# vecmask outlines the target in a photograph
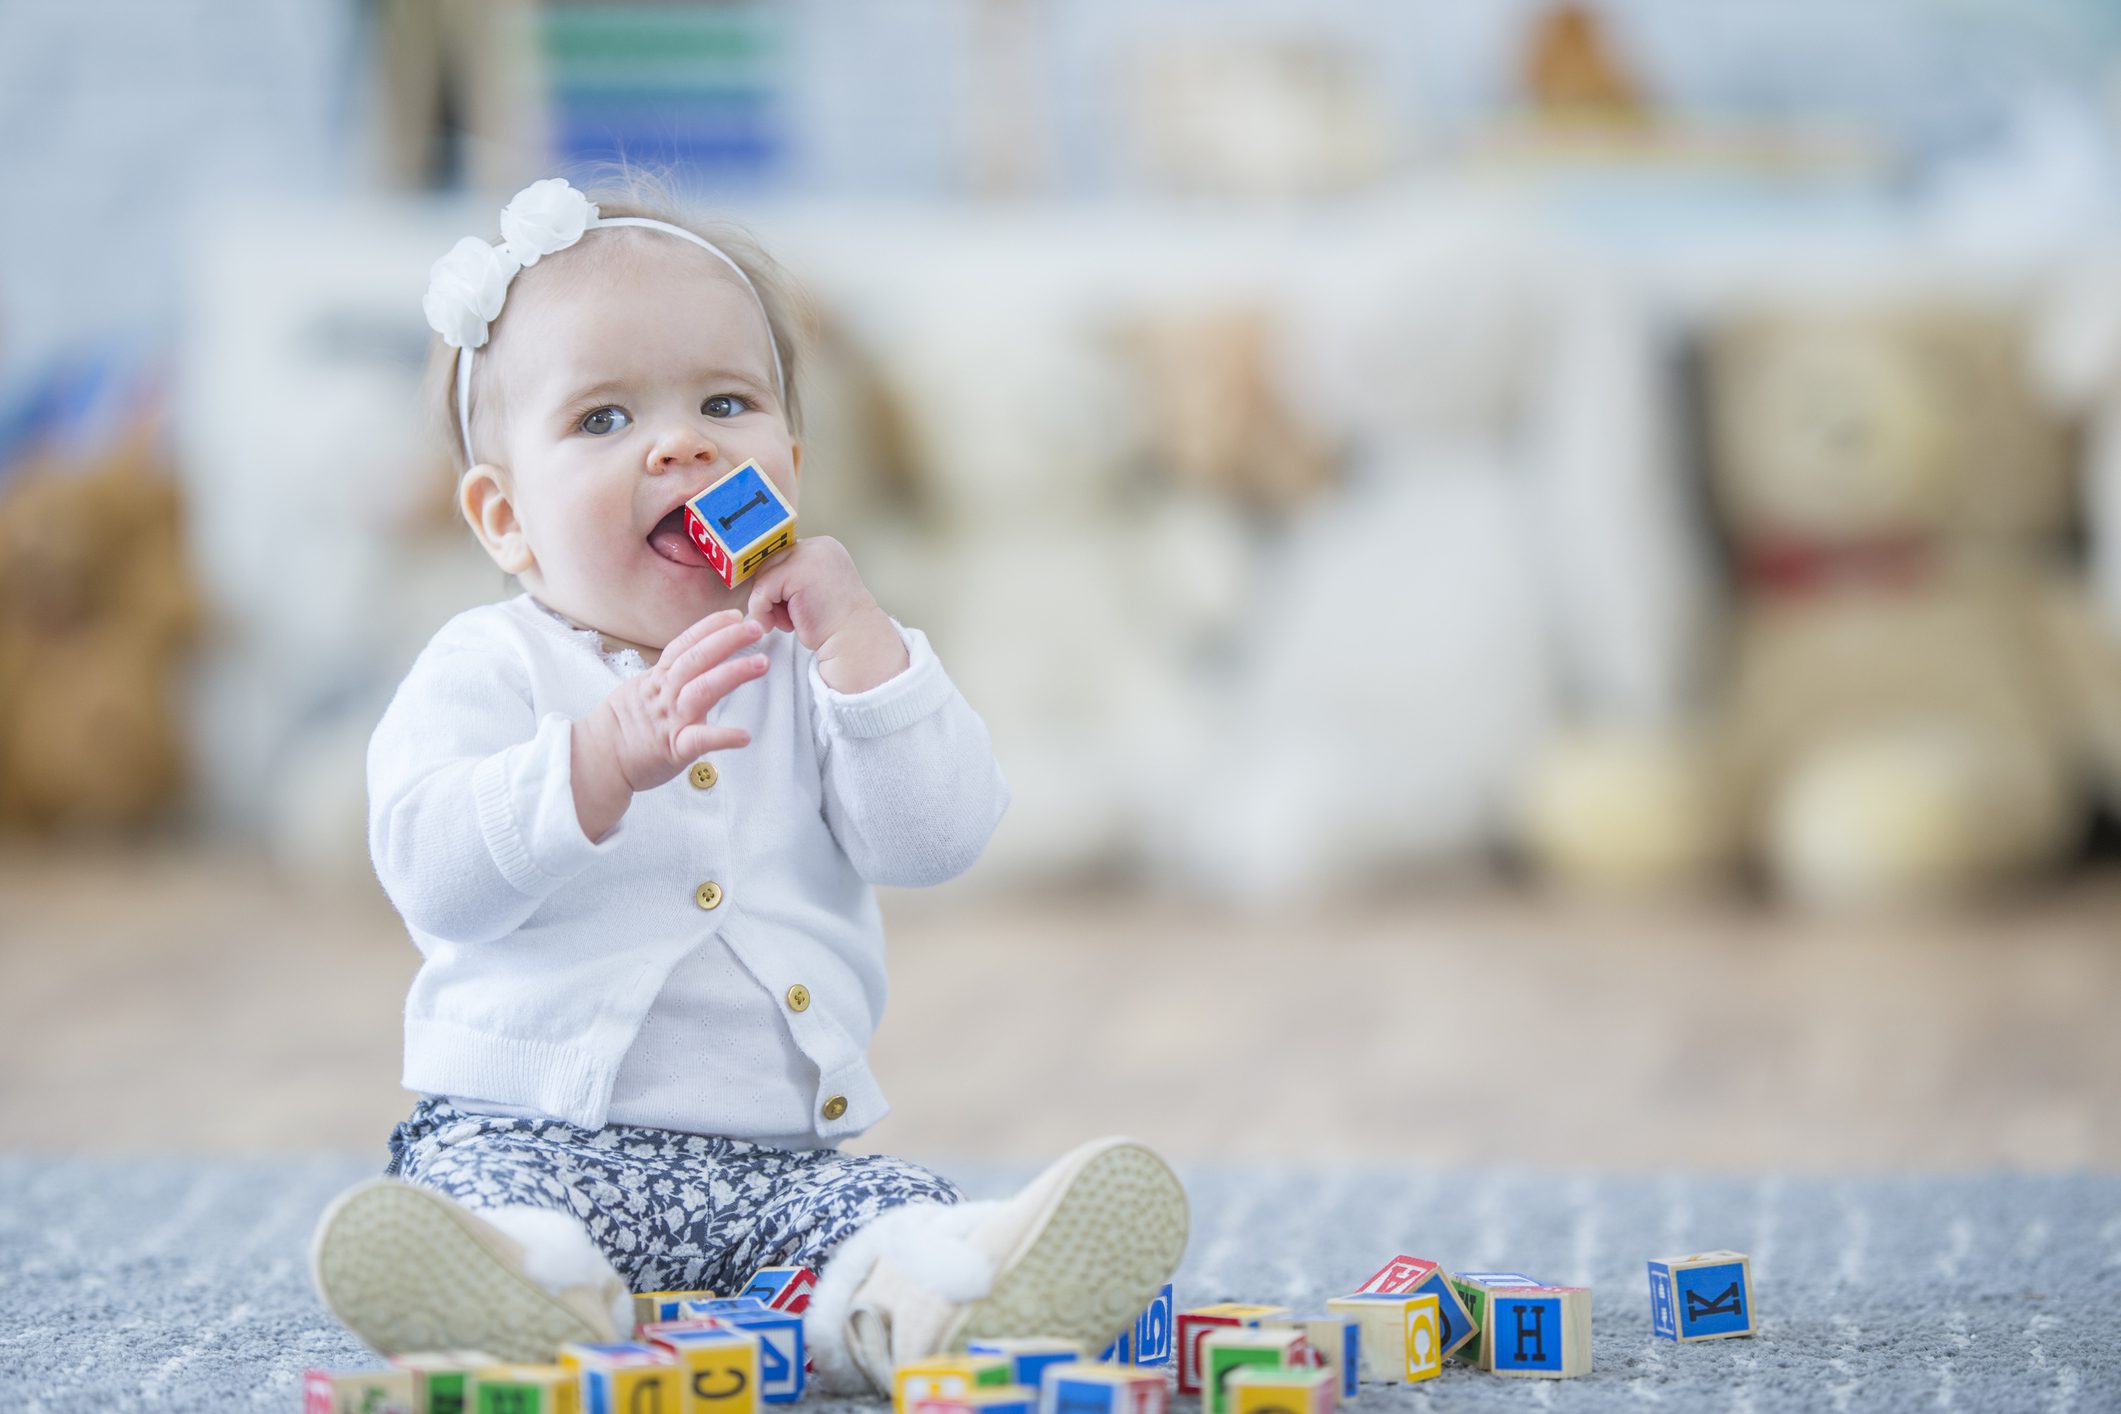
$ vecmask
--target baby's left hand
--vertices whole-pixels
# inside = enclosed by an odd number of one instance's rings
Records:
[[[799,538],[790,548],[771,557],[755,574],[747,614],[768,628],[792,631],[801,644],[815,653],[821,678],[835,691],[853,694],[881,684],[905,669],[910,662],[901,636],[867,589],[843,544],[828,536]]]

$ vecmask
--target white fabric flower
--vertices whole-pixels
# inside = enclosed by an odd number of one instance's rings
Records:
[[[496,247],[476,237],[466,236],[433,264],[423,306],[429,324],[451,347],[479,349],[487,341],[489,324],[502,309],[509,283],[521,266],[507,247]]]
[[[535,182],[518,193],[501,212],[500,225],[506,247],[524,268],[535,265],[541,257],[574,245],[599,213],[598,208],[563,178],[547,178]]]

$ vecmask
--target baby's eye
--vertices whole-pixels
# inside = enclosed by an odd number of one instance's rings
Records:
[[[705,400],[701,407],[704,414],[713,418],[724,418],[731,417],[749,408],[749,400],[740,395],[723,394],[712,396]]]
[[[630,424],[630,418],[624,410],[614,406],[604,406],[592,410],[583,416],[578,424],[581,430],[595,436],[603,436],[618,430]]]

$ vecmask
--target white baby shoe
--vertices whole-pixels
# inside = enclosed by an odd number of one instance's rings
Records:
[[[909,1205],[888,1211],[847,1239],[826,1263],[806,1313],[805,1332],[821,1387],[828,1394],[888,1393],[895,1366],[984,1339],[1046,1335],[1079,1341],[1094,1355],[1112,1341],[1151,1301],[1176,1269],[1187,1239],[1188,1205],[1179,1179],[1154,1151],[1119,1137],[1084,1144],[1061,1158],[1007,1201]]]
[[[387,1177],[360,1183],[334,1200],[319,1221],[311,1247],[311,1271],[317,1290],[330,1311],[367,1345],[385,1356],[419,1350],[479,1349],[511,1362],[549,1362],[563,1342],[611,1342],[632,1330],[631,1292],[577,1219],[553,1210],[521,1206],[473,1210],[438,1192]]]

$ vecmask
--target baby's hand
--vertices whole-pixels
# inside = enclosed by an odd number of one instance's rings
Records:
[[[865,586],[843,544],[829,536],[800,538],[793,546],[767,560],[755,576],[749,606],[750,617],[767,626],[792,631],[800,643],[817,655],[817,667],[826,684],[837,692],[856,693],[878,685],[906,669],[909,659],[902,638]]]
[[[744,729],[711,725],[704,720],[711,708],[735,687],[763,675],[768,665],[764,653],[730,659],[732,653],[759,640],[764,629],[732,608],[704,617],[670,642],[652,668],[620,684],[590,716],[574,723],[571,740],[573,796],[582,830],[594,842],[615,827],[635,794],[664,784],[706,752],[741,747],[752,739]]]

